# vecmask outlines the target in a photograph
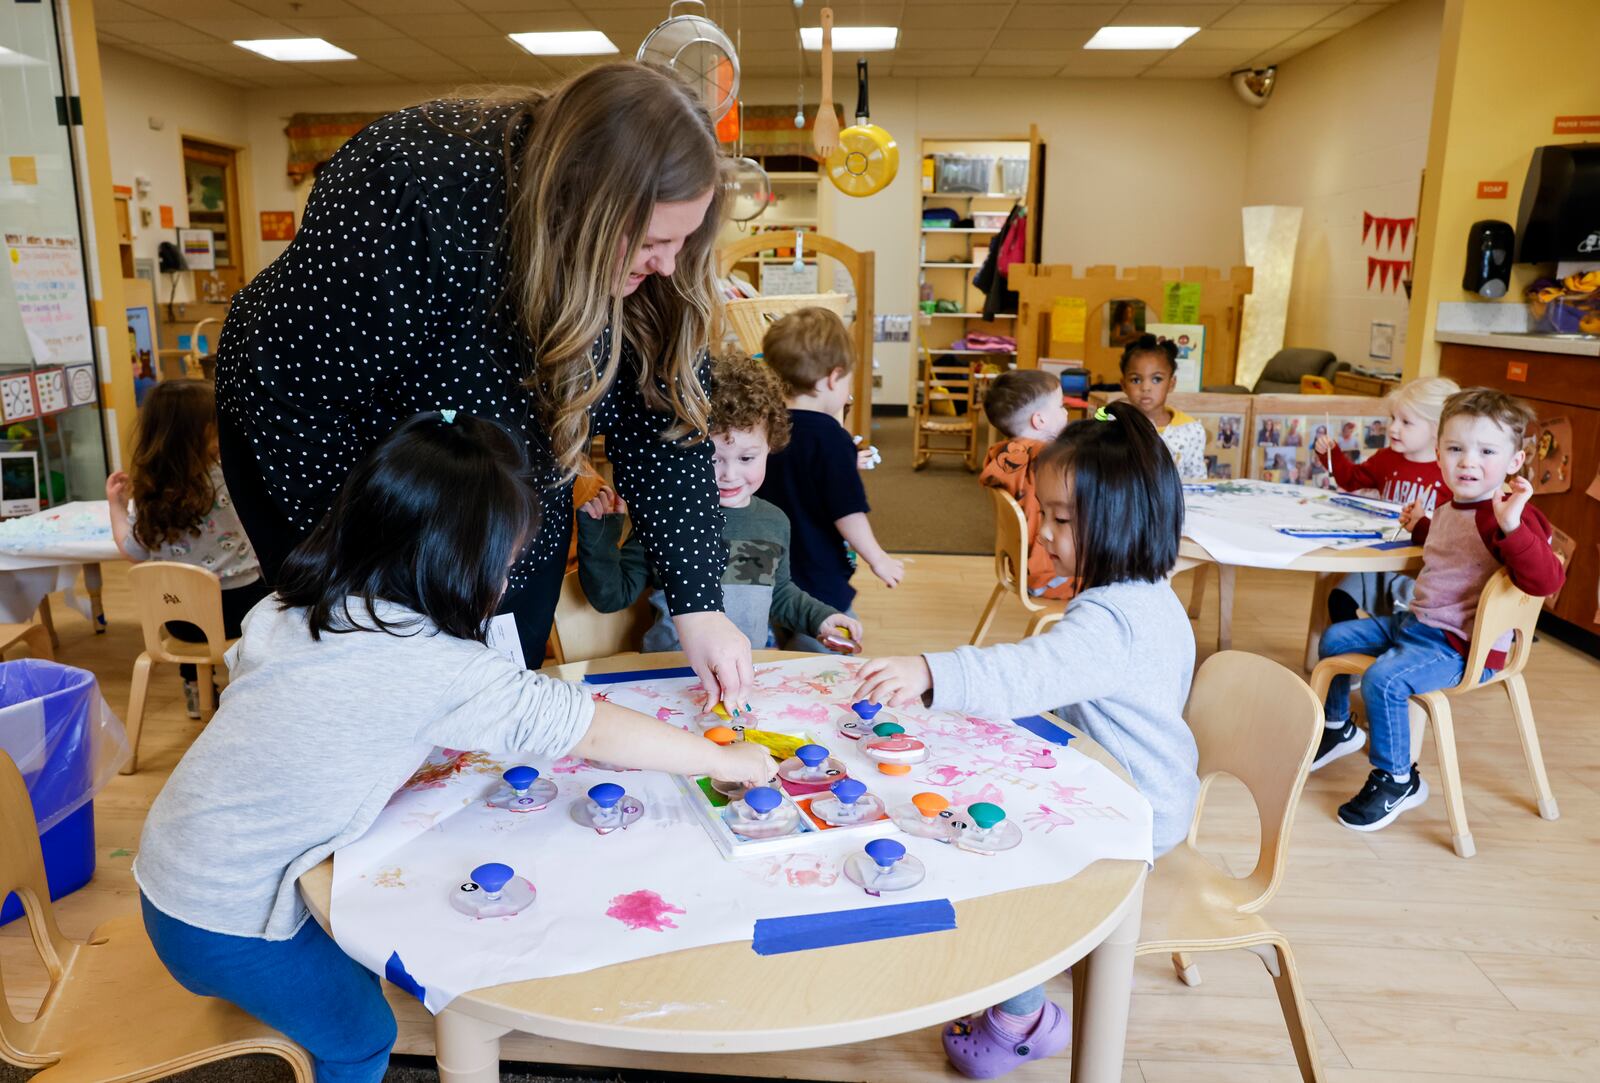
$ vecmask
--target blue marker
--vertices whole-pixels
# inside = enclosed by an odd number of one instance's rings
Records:
[[[1303,539],[1366,540],[1381,540],[1384,536],[1383,532],[1378,530],[1330,530],[1318,528],[1308,528],[1282,526],[1275,528],[1277,532],[1293,537]]]
[[[1329,498],[1329,503],[1361,511],[1374,516],[1398,520],[1401,512],[1380,505],[1341,495],[1336,495]]]

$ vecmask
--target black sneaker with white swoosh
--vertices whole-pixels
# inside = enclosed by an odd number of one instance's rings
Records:
[[[1398,783],[1388,772],[1373,768],[1366,783],[1358,794],[1339,808],[1337,817],[1344,826],[1356,831],[1376,831],[1391,824],[1401,813],[1424,804],[1428,796],[1428,788],[1416,765],[1412,764],[1409,780]]]

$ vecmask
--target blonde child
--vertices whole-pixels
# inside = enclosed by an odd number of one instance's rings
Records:
[[[1446,399],[1460,390],[1456,383],[1446,378],[1434,377],[1413,380],[1392,391],[1384,401],[1389,413],[1388,444],[1359,463],[1352,462],[1330,434],[1316,438],[1312,454],[1328,468],[1342,491],[1376,490],[1381,499],[1399,504],[1420,501],[1424,515],[1430,515],[1439,499],[1448,495],[1438,464],[1437,443],[1440,416]],[[1347,576],[1329,595],[1328,608],[1331,622],[1354,620],[1362,609],[1372,615],[1385,615],[1408,607],[1414,580],[1398,573],[1363,573]]]
[[[1338,809],[1339,822],[1356,831],[1377,831],[1426,800],[1429,790],[1410,754],[1409,697],[1454,686],[1461,681],[1481,590],[1500,566],[1507,569],[1515,586],[1529,594],[1546,597],[1561,589],[1565,572],[1551,545],[1552,527],[1543,514],[1529,503],[1534,488],[1519,472],[1524,465],[1523,436],[1536,415],[1525,402],[1488,388],[1473,388],[1453,394],[1443,405],[1439,427],[1439,466],[1451,496],[1428,515],[1421,495],[1405,506],[1402,520],[1425,550],[1410,612],[1335,624],[1322,635],[1321,656],[1354,652],[1378,656],[1362,677],[1362,694],[1368,716],[1370,775],[1360,792]],[[1349,676],[1334,677],[1325,702],[1325,733],[1313,769],[1361,747],[1363,739],[1350,717]],[[1512,636],[1508,631],[1485,661],[1488,672],[1503,667]]]
[[[308,1048],[319,1080],[364,1083],[381,1081],[396,1031],[376,976],[346,956],[309,916],[296,888],[297,877],[364,833],[433,745],[553,758],[570,754],[624,766],[758,782],[770,775],[770,757],[756,745],[720,746],[663,723],[593,699],[580,687],[530,671],[485,645],[486,627],[506,587],[509,568],[538,528],[538,497],[523,483],[530,464],[518,440],[494,422],[444,411],[419,415],[402,424],[350,474],[328,514],[282,565],[277,595],[251,612],[230,658],[233,682],[219,712],[178,764],[149,812],[133,869],[154,950],[177,980],[196,994],[225,998]]]
[[[244,615],[268,593],[258,562],[230,500],[219,461],[213,385],[197,379],[174,379],[157,384],[146,397],[136,421],[130,470],[112,474],[106,484],[113,537],[126,560],[136,563],[154,559],[195,565],[215,573],[220,581],[225,635],[237,638]],[[200,718],[200,698],[194,665],[180,666],[188,717]],[[190,642],[204,642],[201,629],[187,622],[171,622],[167,628],[175,638]]]
[[[722,582],[724,610],[757,649],[767,646],[772,625],[801,630],[844,653],[859,653],[862,636],[861,624],[802,591],[790,578],[790,524],[780,509],[755,495],[765,477],[770,453],[782,450],[789,440],[790,422],[781,383],[765,365],[747,358],[733,357],[718,361],[712,372],[710,426],[716,482],[724,518],[723,537],[729,551]],[[681,651],[664,592],[652,580],[642,544],[632,535],[621,541],[626,504],[609,488],[584,505],[578,518],[579,577],[590,604],[601,613],[627,609],[647,587],[660,619],[644,634],[645,651]]]
[[[901,562],[888,555],[878,543],[867,517],[869,507],[858,469],[857,448],[838,418],[849,400],[854,356],[848,332],[838,316],[825,308],[813,307],[796,311],[773,324],[763,339],[763,359],[785,386],[791,424],[790,443],[771,457],[758,495],[783,511],[791,524],[791,575],[800,589],[853,620],[852,549],[888,587],[896,587],[905,572]],[[802,629],[789,629],[785,648],[821,652],[826,647]]]
[[[1065,600],[1073,595],[1070,578],[1058,574],[1048,550],[1037,542],[1042,516],[1035,483],[1035,463],[1039,454],[1060,435],[1069,421],[1058,377],[1035,369],[1007,371],[995,378],[984,399],[984,410],[992,426],[1007,438],[990,447],[979,475],[980,484],[1007,492],[1016,499],[1024,513],[1029,544],[1028,561],[1029,590],[1033,595]]]
[[[1125,347],[1120,362],[1122,390],[1127,397],[1153,425],[1169,449],[1183,480],[1204,479],[1207,475],[1205,452],[1207,436],[1202,422],[1166,404],[1176,379],[1178,347],[1175,342],[1144,333]]]
[[[1013,717],[1052,708],[1116,756],[1154,808],[1153,849],[1160,856],[1186,837],[1199,789],[1196,744],[1182,714],[1191,682],[1195,645],[1185,612],[1166,580],[1177,559],[1184,505],[1180,478],[1158,433],[1137,406],[1120,401],[1071,426],[1040,457],[1035,470],[1044,519],[1040,537],[1061,572],[1082,584],[1060,621],[1045,633],[1016,643],[873,661],[864,666],[855,698],[894,705],[927,702],[938,710],[975,711]],[[945,1031],[945,1052],[958,1072],[976,1078],[992,1078],[1064,1048],[1070,1039],[1070,1018],[1037,987]]]

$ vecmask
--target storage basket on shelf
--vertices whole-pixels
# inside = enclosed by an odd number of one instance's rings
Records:
[[[989,193],[996,159],[992,156],[945,153],[935,153],[935,193]]]
[[[1025,157],[1004,156],[999,158],[1000,176],[1000,192],[1021,198],[1026,192],[1029,170],[1029,159]]]

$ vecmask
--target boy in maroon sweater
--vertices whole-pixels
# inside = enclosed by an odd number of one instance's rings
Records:
[[[1410,755],[1409,696],[1451,687],[1461,681],[1479,598],[1485,583],[1503,566],[1519,590],[1544,597],[1559,591],[1565,573],[1551,545],[1552,528],[1543,514],[1529,504],[1533,485],[1517,474],[1524,462],[1523,436],[1536,415],[1525,402],[1494,390],[1475,387],[1449,397],[1440,418],[1439,465],[1453,499],[1437,505],[1430,519],[1419,500],[1406,505],[1401,520],[1425,550],[1410,613],[1338,623],[1323,634],[1321,656],[1352,652],[1378,656],[1363,677],[1362,690],[1369,718],[1371,774],[1361,792],[1337,810],[1341,823],[1357,831],[1374,831],[1426,800],[1428,789]],[[1325,732],[1312,770],[1360,748],[1364,739],[1349,717],[1349,677],[1334,677],[1325,704]],[[1509,632],[1487,658],[1487,671],[1503,667],[1511,638]]]

